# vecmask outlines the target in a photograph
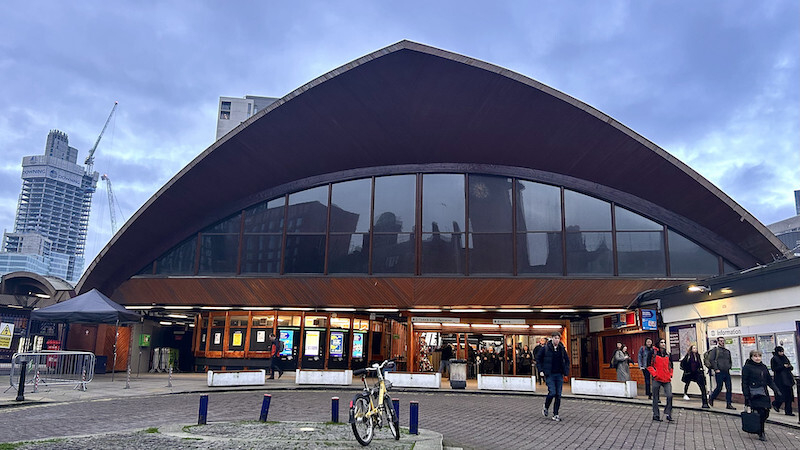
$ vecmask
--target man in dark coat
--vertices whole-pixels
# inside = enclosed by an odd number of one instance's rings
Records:
[[[271,372],[269,379],[274,379],[275,373],[277,370],[278,374],[278,378],[280,378],[284,372],[280,366],[280,360],[278,340],[273,332],[269,335],[271,342],[270,346],[271,352],[270,366]]]
[[[560,421],[559,411],[564,377],[569,376],[570,364],[569,356],[561,340],[561,335],[557,332],[553,332],[551,339],[538,354],[537,359],[537,367],[541,375],[545,378],[548,388],[548,394],[542,412],[543,416],[547,417],[549,408],[555,398],[552,420],[556,421]]]
[[[539,354],[545,347],[547,343],[547,339],[544,337],[539,338],[539,344],[536,345],[533,350],[533,356],[534,362],[538,360]],[[539,384],[544,384],[545,381],[543,376],[539,375],[540,371],[538,368],[536,370],[537,380]]]
[[[732,367],[732,359],[730,351],[725,348],[725,337],[717,337],[718,344],[714,349],[710,350],[709,361],[709,368],[713,370],[716,384],[715,388],[711,394],[708,402],[711,407],[714,401],[720,393],[724,384],[726,391],[726,408],[732,410],[736,409],[732,404],[732,396],[730,371]]]
[[[788,358],[785,354],[783,346],[776,346],[774,350],[770,365],[774,375],[774,381],[778,388],[782,394],[781,398],[776,398],[772,405],[776,412],[779,412],[781,403],[785,403],[785,414],[789,416],[794,416],[792,409],[792,405],[794,400],[793,387],[795,383],[794,377],[792,373],[793,368]]]

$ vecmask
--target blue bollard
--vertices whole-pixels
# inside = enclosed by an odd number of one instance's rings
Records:
[[[262,422],[266,422],[267,420],[268,413],[271,400],[271,395],[269,394],[264,394],[260,416],[259,421]]]
[[[399,399],[395,398],[392,398],[392,402],[395,412],[396,416],[398,419],[398,421],[400,417],[399,410]]]
[[[332,397],[331,402],[331,422],[334,423],[339,423],[339,397]]]
[[[410,401],[410,413],[409,434],[419,435],[418,427],[419,406],[417,401]]]
[[[208,397],[208,395],[201,395],[200,400],[199,408],[198,425],[203,425],[207,424]]]

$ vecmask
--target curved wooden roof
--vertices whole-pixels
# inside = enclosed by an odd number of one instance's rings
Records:
[[[786,248],[755,218],[707,180],[662,149],[596,109],[536,81],[494,65],[413,42],[401,41],[329,72],[274,102],[204,151],[156,193],[112,239],[92,263],[76,287],[82,293],[94,287],[109,293],[155,258],[193,232],[244,206],[243,199],[254,200],[274,187],[335,172],[398,165],[456,164],[518,167],[584,180],[585,186],[620,192],[661,208],[698,231],[692,237],[741,267],[770,262]]]

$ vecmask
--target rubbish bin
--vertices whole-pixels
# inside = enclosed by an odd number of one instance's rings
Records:
[[[95,374],[105,374],[107,370],[107,363],[108,357],[105,355],[95,355]]]
[[[466,389],[467,369],[467,361],[463,359],[450,359],[450,376],[449,378],[451,389]]]

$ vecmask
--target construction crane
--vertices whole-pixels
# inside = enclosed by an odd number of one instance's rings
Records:
[[[89,151],[84,163],[87,167],[87,171],[90,175],[93,172],[94,154],[105,131],[113,115],[118,104],[117,100],[115,101],[111,111],[96,141],[92,148]]]
[[[102,180],[106,182],[108,202],[111,223],[112,231],[112,235],[116,234],[117,230],[117,226],[116,215],[115,207],[119,209],[122,216],[122,212],[117,201],[115,194],[113,193],[111,180],[105,173],[101,177]],[[123,215],[123,220],[125,219]]]

